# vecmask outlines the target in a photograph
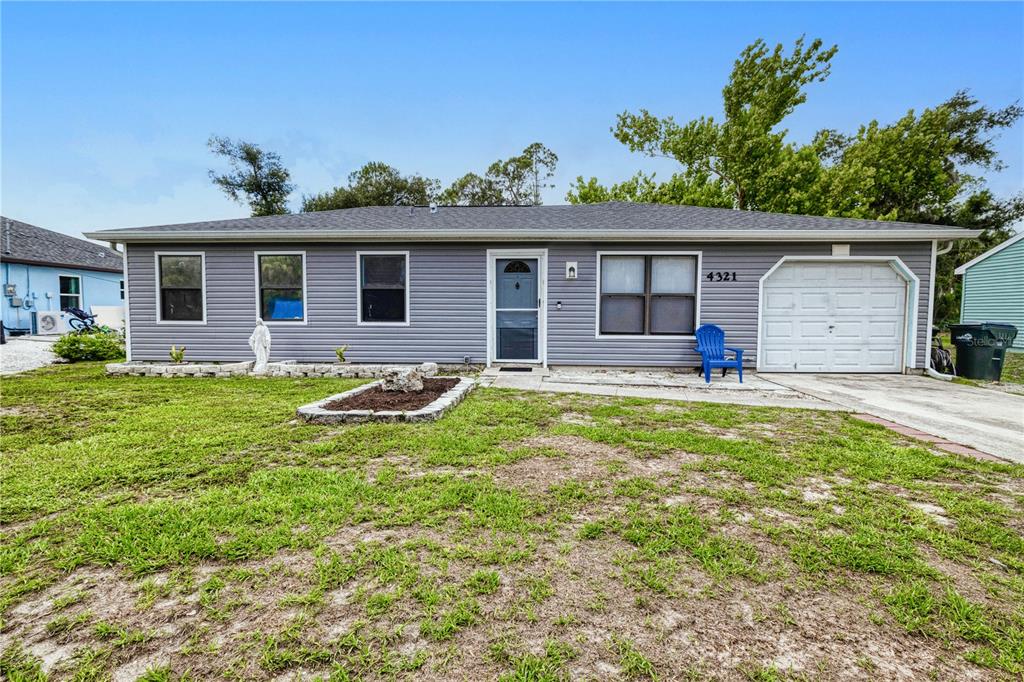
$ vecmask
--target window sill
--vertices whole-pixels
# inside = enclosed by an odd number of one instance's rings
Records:
[[[270,320],[264,319],[263,321],[265,326],[306,326],[309,322],[306,320]]]
[[[393,322],[357,321],[357,326],[372,326],[395,327],[406,327],[410,326],[410,322]]]
[[[187,320],[157,320],[156,324],[160,325],[177,326],[184,326],[188,325],[197,326],[204,326],[208,323],[204,320],[195,321]]]
[[[630,340],[696,340],[695,335],[680,335],[658,334],[649,335],[639,334],[599,334],[595,334],[595,338],[601,340],[617,340],[621,339]]]

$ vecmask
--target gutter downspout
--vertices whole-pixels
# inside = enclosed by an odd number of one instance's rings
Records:
[[[926,369],[926,374],[931,377],[945,381],[952,381],[954,376],[941,373],[935,370],[931,364],[931,355],[929,351]],[[953,241],[949,241],[942,249],[934,252],[932,272],[932,280],[934,281],[936,271],[935,264],[937,256],[946,254],[950,252],[953,246]]]

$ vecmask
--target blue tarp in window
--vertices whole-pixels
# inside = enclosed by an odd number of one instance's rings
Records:
[[[276,320],[294,320],[303,318],[303,302],[301,299],[283,298],[278,298],[270,301],[271,314],[269,319]]]

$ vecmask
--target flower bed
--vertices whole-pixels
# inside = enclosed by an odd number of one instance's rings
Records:
[[[424,391],[406,393],[381,391],[381,382],[373,382],[298,408],[297,413],[299,417],[310,423],[327,424],[374,421],[406,421],[415,422],[436,420],[462,400],[475,384],[473,378],[456,378],[424,379]],[[392,409],[372,409],[386,406]]]

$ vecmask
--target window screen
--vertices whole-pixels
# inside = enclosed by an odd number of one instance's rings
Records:
[[[695,331],[697,277],[695,256],[653,255],[646,256],[606,255],[601,257],[600,333],[605,334],[655,335],[660,334],[691,334]]]
[[[60,309],[65,310],[72,308],[81,308],[81,281],[79,277],[75,276],[59,276]]]
[[[362,322],[406,323],[407,269],[407,260],[405,255],[379,254],[365,254],[360,256],[361,299],[360,318]]]
[[[203,270],[202,257],[198,255],[160,255],[158,259],[160,292],[160,305],[161,321],[204,321],[203,301]]]
[[[258,254],[259,274],[260,314],[264,320],[277,321],[304,321],[304,304],[303,277],[304,257],[300,254]]]

